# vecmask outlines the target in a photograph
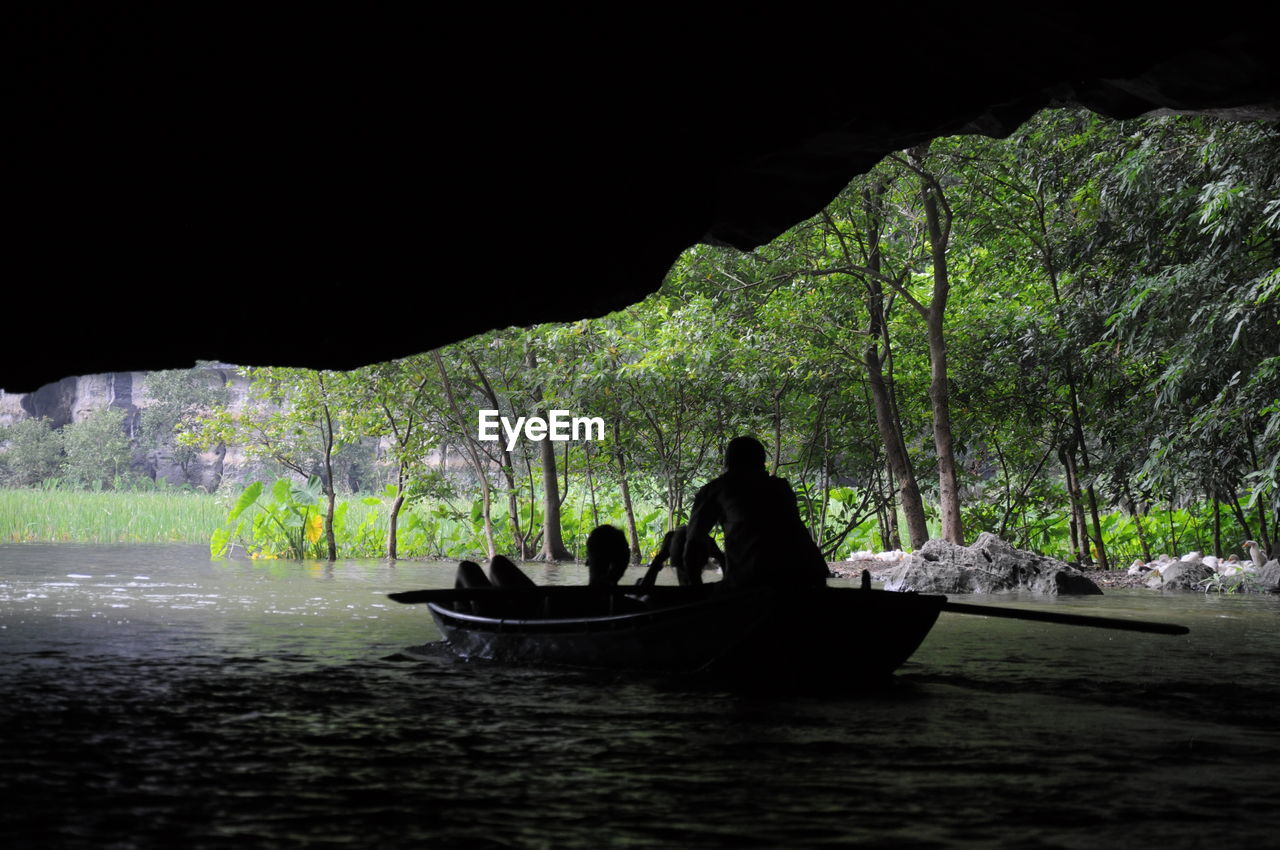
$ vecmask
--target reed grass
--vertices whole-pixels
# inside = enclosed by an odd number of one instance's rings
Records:
[[[194,543],[207,544],[213,531],[223,523],[227,508],[213,495],[182,491],[135,492],[123,491],[81,491],[65,489],[0,489],[0,542],[153,543]]]

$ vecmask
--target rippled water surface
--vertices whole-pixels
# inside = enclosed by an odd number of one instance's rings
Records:
[[[1168,637],[947,614],[889,687],[869,695],[834,698],[742,695],[655,681],[566,672],[516,670],[459,662],[430,644],[439,638],[424,607],[391,604],[385,592],[452,584],[453,564],[210,562],[203,547],[0,546],[0,846],[22,848],[245,847],[829,847],[863,845],[917,847],[1275,847],[1280,756],[1280,599],[1113,591],[1101,599],[1017,600],[1020,605],[1185,623],[1190,636]],[[578,567],[530,568],[539,582],[578,583],[586,579]]]

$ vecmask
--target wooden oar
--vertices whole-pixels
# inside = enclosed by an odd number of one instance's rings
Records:
[[[564,596],[585,595],[642,595],[687,593],[687,589],[674,586],[664,586],[644,588],[623,585],[606,587],[581,586],[545,586],[534,588],[499,588],[489,587],[429,589],[390,593],[387,597],[401,604],[442,603],[490,598],[509,598],[535,594]]]
[[[500,592],[497,588],[486,587],[451,589],[453,588],[430,589],[391,593],[387,594],[389,599],[404,604],[419,604],[431,602],[442,603],[448,603],[456,601],[467,601],[488,596],[495,596],[500,593],[505,596],[517,593],[527,593],[528,591],[505,590]]]
[[[1061,624],[1174,635],[1184,635],[1189,633],[1189,627],[1174,624],[1116,618],[1008,608],[952,602],[948,601],[941,607],[944,612],[1037,621]]]

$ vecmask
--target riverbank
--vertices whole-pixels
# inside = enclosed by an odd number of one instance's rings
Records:
[[[833,575],[840,578],[858,579],[864,569],[869,571],[874,582],[883,582],[885,576],[889,571],[898,566],[899,561],[889,561],[873,558],[851,561],[829,562],[828,565]],[[1101,588],[1136,588],[1147,589],[1146,575],[1131,575],[1121,570],[1082,569],[1081,572]]]

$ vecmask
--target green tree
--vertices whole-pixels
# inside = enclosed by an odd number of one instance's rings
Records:
[[[439,407],[440,382],[432,361],[424,354],[400,360],[371,366],[356,373],[356,386],[363,397],[358,399],[353,410],[357,428],[363,433],[387,441],[386,460],[394,469],[392,501],[388,511],[387,558],[397,559],[397,537],[399,516],[404,505],[411,480],[429,452],[439,444],[438,432],[431,428],[432,416]]]
[[[130,443],[124,429],[126,415],[124,410],[114,407],[106,407],[94,412],[80,422],[65,426],[63,430],[65,453],[63,476],[69,481],[86,487],[111,486],[123,479],[129,469],[131,456]]]
[[[1105,281],[1098,298],[1108,309],[1105,337],[1116,342],[1126,356],[1146,364],[1147,387],[1163,426],[1154,438],[1140,474],[1157,487],[1199,491],[1215,501],[1251,490],[1257,539],[1273,549],[1280,516],[1280,262],[1280,133],[1264,125],[1195,117],[1145,121],[1140,143],[1132,143],[1104,187],[1114,233],[1099,261],[1126,265],[1132,272]],[[1169,481],[1169,470],[1179,470],[1181,482]]]
[[[355,412],[360,397],[360,374],[284,367],[253,367],[242,369],[242,374],[250,380],[250,397],[242,412],[234,413],[225,406],[215,408],[194,427],[184,433],[183,439],[197,445],[208,445],[218,442],[243,445],[250,456],[271,461],[306,480],[315,475],[321,482],[327,505],[324,530],[329,560],[337,560],[337,547],[334,526],[336,499],[334,464],[336,452],[343,446],[357,442],[362,436]]]
[[[922,547],[929,537],[923,500],[907,444],[895,371],[893,317],[899,290],[906,288],[915,265],[912,231],[893,220],[902,205],[894,200],[901,191],[901,175],[892,167],[883,167],[853,184],[814,220],[806,276],[823,283],[829,291],[824,309],[812,320],[818,331],[826,336],[822,348],[841,355],[846,363],[862,363],[866,379],[866,394],[870,400],[887,467],[884,480],[888,490],[881,497],[882,537],[886,547],[899,548],[894,490],[907,522],[910,544],[914,548]],[[861,290],[860,298],[845,291],[850,284]]]
[[[0,429],[0,446],[4,447],[0,454],[0,483],[12,487],[25,487],[37,485],[57,474],[63,462],[63,436],[61,432],[52,428],[47,418],[28,418]]]
[[[469,368],[469,384],[478,409],[495,410],[513,422],[528,412],[529,407],[525,401],[528,396],[525,333],[502,332],[484,335],[474,340],[454,346],[462,362]],[[533,506],[534,490],[532,483],[528,489],[530,502],[527,521],[522,521],[520,503],[523,489],[519,467],[531,474],[528,455],[510,446],[504,434],[495,441],[475,441],[473,445],[477,452],[488,459],[487,467],[500,469],[506,491],[507,519],[515,554],[521,559],[530,559],[534,556],[535,512]]]
[[[481,516],[483,521],[484,539],[488,557],[492,559],[497,553],[492,514],[492,497],[489,470],[478,440],[478,432],[471,430],[470,423],[476,418],[467,414],[455,390],[455,384],[441,350],[431,351],[431,356],[436,367],[448,411],[451,416],[454,433],[461,436],[460,442],[463,447],[481,490]]]

